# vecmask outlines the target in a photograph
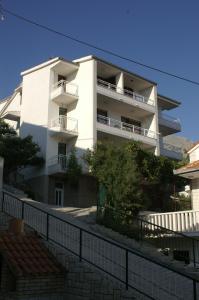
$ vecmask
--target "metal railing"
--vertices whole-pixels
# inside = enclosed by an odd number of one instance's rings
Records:
[[[53,91],[59,89],[57,88],[61,88],[64,93],[77,97],[78,97],[78,86],[74,83],[69,82],[65,80],[61,80],[57,82],[53,85],[52,89]]]
[[[118,87],[115,85],[100,79],[97,79],[97,81],[98,85],[104,88],[106,88],[110,90],[114,91],[120,94],[122,94],[131,98],[137,101],[154,106],[154,101],[144,96],[127,89],[125,89]]]
[[[52,120],[51,123],[51,128],[59,128],[59,130],[64,131],[72,132],[76,134],[78,133],[78,121],[76,119],[62,115],[61,115],[57,118]]]
[[[29,203],[18,198],[9,193],[3,191],[1,201],[1,210],[6,213],[14,217],[24,219],[24,221],[46,239],[62,247],[79,257],[79,261],[85,261],[106,274],[124,284],[127,289],[133,289],[138,296],[143,299],[165,299],[170,300],[177,299],[198,300],[197,296],[199,291],[199,282],[191,276],[175,270],[171,267],[155,261],[148,257],[103,237],[58,217],[37,207],[37,203],[33,201]]]
[[[126,131],[130,133],[134,133],[137,134],[151,138],[156,139],[157,135],[154,131],[133,125],[128,123],[122,122],[118,120],[103,116],[98,114],[97,117],[97,122],[107,125],[107,126],[119,129],[123,131]]]
[[[189,210],[187,211],[178,211],[174,212],[160,213],[148,214],[146,217],[148,221],[155,224],[159,226],[162,226],[171,230],[179,232],[192,232],[199,231],[199,211]]]
[[[66,170],[67,166],[67,161],[68,157],[67,155],[63,155],[59,154],[59,155],[54,156],[49,159],[48,158],[47,165],[49,166],[56,165],[60,165],[61,169]]]
[[[131,214],[118,212],[117,210],[111,207],[105,206],[107,207],[98,207],[98,219],[101,220],[103,225],[110,227],[114,224],[120,224],[121,230],[129,233],[126,235],[140,242],[144,241],[149,244],[152,244],[156,249],[160,250],[164,253],[165,249],[169,250],[165,255],[169,255],[171,251],[178,251],[183,252],[178,255],[179,259],[186,264],[191,264],[195,267],[199,268],[199,239],[187,236],[181,232],[174,231],[167,228],[148,221],[147,215],[141,216],[136,216]],[[191,253],[188,257],[185,249]],[[176,258],[171,258],[174,260]]]
[[[163,149],[171,151],[178,153],[182,153],[182,148],[181,147],[177,147],[177,146],[166,143],[163,142]]]

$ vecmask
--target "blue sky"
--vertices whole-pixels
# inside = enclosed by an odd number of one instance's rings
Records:
[[[122,1],[104,0],[97,1],[89,0],[58,1],[44,0],[22,0],[18,1],[2,0],[2,5],[16,13],[80,39],[107,49],[111,50],[120,54],[167,71],[178,74],[199,82],[199,41],[198,36],[199,20],[198,16],[199,6],[199,1],[195,0],[150,0],[126,0]],[[137,66],[133,64],[76,43],[23,22],[5,13],[5,19],[0,25],[0,99],[10,94],[20,80],[20,72],[51,57],[60,56],[70,60],[90,54],[94,54],[157,82],[159,93],[181,101],[181,107],[168,113],[181,119],[183,130],[181,135],[193,140],[199,140],[199,87]]]

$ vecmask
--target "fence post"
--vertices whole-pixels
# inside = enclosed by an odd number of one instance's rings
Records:
[[[46,226],[46,239],[48,242],[49,236],[49,215],[47,212]]]
[[[193,299],[196,300],[197,300],[197,292],[196,281],[197,280],[193,279]]]
[[[140,222],[141,220],[140,229],[140,241],[144,240],[143,239],[143,221],[141,218]]]
[[[126,248],[126,290],[128,290],[128,251]]]
[[[5,194],[3,190],[2,192],[2,197],[1,210],[3,213],[4,209],[4,200]]]
[[[24,202],[22,200],[21,204],[22,202],[22,207],[21,218],[23,221],[24,217]]]
[[[193,257],[194,267],[196,267],[196,258],[195,255],[196,257],[195,253],[196,255],[195,250],[195,242],[194,244],[195,240],[193,238],[192,241],[192,245]]]
[[[80,227],[80,237],[79,250],[79,260],[81,263],[82,259],[82,230]]]

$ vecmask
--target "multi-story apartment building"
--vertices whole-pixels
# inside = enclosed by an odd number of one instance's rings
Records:
[[[36,199],[48,201],[59,205],[68,204],[67,195],[71,195],[64,183],[64,177],[67,155],[75,145],[78,155],[79,159],[88,148],[92,149],[98,140],[110,140],[118,143],[129,140],[136,140],[141,142],[143,148],[147,149],[157,155],[163,155],[177,159],[181,158],[178,149],[163,143],[163,136],[181,131],[180,121],[164,114],[163,111],[178,107],[180,103],[172,99],[158,94],[156,83],[119,67],[94,56],[87,56],[71,62],[61,58],[54,58],[21,73],[22,77],[22,84],[14,91],[13,95],[0,103],[0,117],[3,118],[17,129],[21,137],[31,134],[40,147],[45,161],[44,167],[39,169],[31,169],[25,173],[27,179],[36,192]],[[81,200],[75,205],[84,205],[89,198],[88,191],[92,185],[86,180],[80,184],[81,193]],[[92,199],[92,190],[90,195]]]

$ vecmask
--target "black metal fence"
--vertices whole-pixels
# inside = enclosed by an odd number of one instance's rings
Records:
[[[37,203],[22,200],[7,192],[3,191],[1,201],[1,210],[6,213],[14,217],[24,219],[25,223],[37,231],[41,236],[78,256],[80,261],[85,261],[125,285],[128,290],[132,289],[136,295],[137,299],[165,299],[170,300],[177,299],[196,300],[199,293],[199,282],[191,276],[185,274],[161,263],[158,263],[154,260],[105,238],[90,231],[84,229],[37,207]]]
[[[174,231],[147,221],[147,216],[135,216],[128,213],[122,213],[111,207],[105,206],[107,207],[98,207],[98,220],[102,222],[103,224],[122,233],[126,232],[126,235],[139,241],[140,242],[144,241],[150,244],[159,249],[166,255],[172,256],[172,259],[184,262],[186,264],[191,264],[194,268],[199,267],[199,239],[187,235],[183,233]]]

